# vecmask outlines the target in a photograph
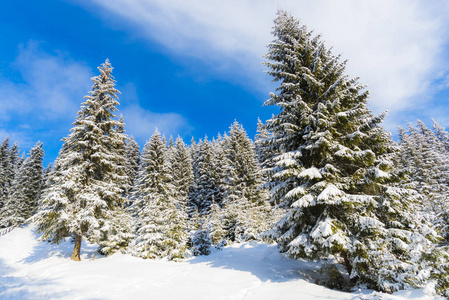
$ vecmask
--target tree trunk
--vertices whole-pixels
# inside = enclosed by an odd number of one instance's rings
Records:
[[[80,252],[81,246],[82,236],[78,234],[75,234],[75,245],[72,254],[71,259],[75,261],[80,261]]]
[[[352,266],[349,260],[348,261],[347,253],[344,249],[340,254],[344,261],[344,264],[347,270],[349,276],[351,276],[352,268]]]

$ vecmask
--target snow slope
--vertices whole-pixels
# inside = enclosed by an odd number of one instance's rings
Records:
[[[186,299],[246,299],[250,300],[279,299],[372,299],[434,299],[419,291],[404,291],[394,295],[382,294],[364,290],[362,296],[358,293],[346,293],[329,289],[312,283],[319,275],[319,264],[288,259],[278,253],[275,245],[256,243],[237,244],[219,251],[213,251],[210,256],[194,257],[183,262],[171,262],[160,260],[145,260],[127,255],[120,254],[104,257],[98,254],[95,245],[82,243],[82,262],[75,262],[70,260],[73,244],[67,241],[58,245],[38,241],[39,236],[30,225],[15,230],[0,238],[0,299]]]

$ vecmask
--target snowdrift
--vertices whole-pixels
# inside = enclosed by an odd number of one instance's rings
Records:
[[[434,299],[421,291],[403,291],[394,295],[383,294],[363,289],[362,294],[358,292],[348,293],[328,289],[313,283],[319,276],[319,264],[289,259],[278,253],[276,246],[262,243],[243,243],[224,248],[222,251],[214,250],[210,256],[194,257],[182,262],[172,262],[161,260],[145,260],[127,255],[117,254],[107,257],[102,256],[96,252],[97,246],[83,242],[82,249],[82,262],[75,262],[70,260],[73,244],[68,240],[58,245],[42,242],[32,226],[26,226],[14,230],[0,238],[0,299],[193,299],[197,300],[228,299],[262,300],[267,299],[408,299]]]

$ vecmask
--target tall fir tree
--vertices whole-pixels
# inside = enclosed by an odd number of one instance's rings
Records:
[[[0,147],[0,210],[6,201],[11,183],[12,181],[9,175],[10,175],[11,166],[10,165],[10,145],[9,136],[5,138],[5,139]]]
[[[125,168],[129,181],[129,188],[126,192],[129,199],[130,196],[129,193],[136,182],[137,175],[139,170],[141,155],[140,148],[132,135],[128,139],[126,146],[125,152],[126,160]]]
[[[222,147],[218,142],[210,142],[205,136],[204,140],[200,140],[196,147],[196,149],[193,160],[194,185],[189,196],[189,210],[190,214],[197,210],[201,217],[202,216],[208,214],[210,212],[213,201],[214,202],[221,206],[225,197],[226,189],[225,179],[226,169],[226,165],[225,161],[227,160]]]
[[[38,204],[43,182],[43,168],[42,163],[44,155],[42,147],[42,143],[38,142],[30,151],[28,156],[20,167],[12,183],[11,190],[6,203],[4,207],[1,211],[1,225],[8,227],[9,226],[15,226],[23,224],[28,219],[35,214]]]
[[[106,60],[98,69],[101,74],[92,78],[93,82],[92,89],[82,105],[70,134],[63,139],[64,143],[55,164],[49,180],[49,186],[43,195],[42,206],[36,217],[38,228],[43,233],[43,237],[57,243],[67,236],[74,235],[75,243],[72,255],[72,260],[80,260],[81,243],[83,238],[93,241],[99,241],[111,227],[117,211],[124,201],[123,196],[123,191],[127,178],[124,167],[125,161],[123,150],[127,136],[119,131],[123,124],[116,119],[115,112],[119,103],[116,98],[119,92],[115,87],[115,83],[110,62]]]
[[[16,141],[10,149],[9,158],[11,169],[8,171],[11,182],[15,177],[19,169],[23,162],[22,158],[20,156],[20,148],[17,142]]]
[[[448,152],[449,152],[449,134],[445,129],[444,127],[443,127],[433,119],[432,118],[433,126],[433,131],[435,135],[440,141]]]
[[[231,125],[227,141],[225,150],[231,169],[230,187],[231,185],[230,197],[245,198],[251,202],[256,202],[261,201],[262,196],[259,187],[262,183],[261,171],[258,162],[254,143],[248,138],[247,134],[242,125],[236,121]]]
[[[175,190],[176,195],[175,197],[181,201],[186,205],[188,200],[189,192],[193,183],[193,171],[191,155],[182,138],[178,136],[175,145],[171,147],[173,148],[171,159],[171,170],[173,178],[173,183]]]
[[[267,198],[264,190],[259,188],[263,182],[254,143],[248,138],[247,134],[242,125],[235,121],[230,128],[229,134],[224,137],[224,146],[229,166],[229,177],[227,197],[223,207],[222,218],[226,232],[226,239],[231,242],[240,242],[260,238],[260,234],[268,229],[270,217],[270,208],[265,200]]]
[[[258,118],[257,129],[257,133],[255,137],[256,152],[258,157],[258,160],[262,168],[266,170],[275,166],[269,158],[273,157],[279,154],[279,149],[277,149],[272,145],[268,142],[271,140],[272,133],[266,128],[267,126]],[[269,173],[265,172],[262,175],[266,181],[268,174]]]
[[[179,259],[183,258],[186,250],[187,238],[186,226],[187,218],[184,206],[180,206],[174,196],[175,195],[167,152],[166,142],[161,137],[160,133],[156,130],[149,141],[145,144],[142,155],[142,165],[138,177],[138,182],[135,188],[133,199],[133,204],[131,208],[137,218],[135,231],[136,231],[135,237],[131,249],[132,254],[145,258],[160,258],[164,257],[173,260]]]
[[[449,241],[449,208],[447,205],[447,199],[449,199],[449,154],[446,150],[443,142],[438,137],[438,131],[432,132],[422,121],[418,120],[416,129],[412,124],[408,124],[408,131],[399,128],[400,145],[401,149],[399,159],[399,164],[407,178],[406,185],[420,192],[423,196],[420,206],[420,211],[425,214]]]
[[[425,253],[432,250],[435,232],[428,230],[428,224],[412,215],[414,201],[420,196],[412,191],[393,187],[390,183],[395,179],[393,159],[396,148],[389,134],[379,125],[386,114],[373,116],[367,108],[368,93],[356,78],[352,79],[345,75],[345,63],[326,48],[320,36],[316,36],[287,12],[279,10],[273,32],[275,39],[269,46],[266,65],[269,69],[267,73],[280,83],[276,93],[272,93],[264,105],[277,105],[281,111],[266,122],[266,127],[272,134],[263,142],[275,149],[279,154],[268,159],[273,168],[269,168],[269,184],[273,202],[288,209],[286,216],[276,224],[270,235],[278,241],[280,250],[294,257],[317,258],[333,255],[341,260],[352,280],[364,283],[373,288],[391,292],[410,285],[417,286],[424,284],[417,276],[421,269],[418,261],[422,261]]]

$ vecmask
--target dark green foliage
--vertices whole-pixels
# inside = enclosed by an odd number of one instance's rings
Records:
[[[278,241],[280,250],[293,257],[314,259],[332,255],[340,259],[351,278],[378,290],[393,291],[410,286],[421,286],[425,280],[418,282],[415,278],[422,268],[414,263],[425,253],[433,248],[433,241],[438,240],[434,231],[430,230],[426,221],[412,213],[420,196],[412,191],[394,187],[397,177],[394,164],[397,147],[389,135],[380,125],[385,115],[373,116],[367,107],[368,92],[357,78],[349,78],[345,73],[345,64],[327,48],[319,35],[315,35],[285,11],[279,11],[274,27],[275,40],[269,45],[267,71],[280,85],[264,105],[277,105],[281,111],[261,127],[270,133],[258,142],[263,153],[274,153],[263,162],[268,180],[267,188],[271,189],[272,203],[289,210],[284,218],[276,224],[270,235]]]
[[[324,275],[324,279],[315,281],[318,284],[323,285],[327,287],[332,289],[336,289],[349,292],[352,290],[353,284],[348,276],[343,274],[334,264],[324,263],[320,269],[320,275]]]
[[[118,91],[115,87],[115,80],[111,73],[112,68],[108,60],[98,68],[101,74],[93,78],[93,83],[92,89],[82,105],[69,135],[63,139],[64,143],[48,180],[48,187],[42,197],[42,207],[36,218],[38,228],[43,234],[43,239],[50,239],[57,244],[64,237],[74,234],[96,241],[110,229],[114,226],[113,222],[117,211],[124,203],[123,193],[126,183],[124,148],[127,137],[123,132],[123,122],[119,121],[114,114],[119,104],[117,100]]]

